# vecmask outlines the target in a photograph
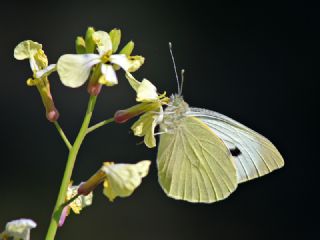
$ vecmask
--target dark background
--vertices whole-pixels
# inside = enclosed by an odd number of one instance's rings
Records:
[[[31,39],[42,43],[51,63],[55,63],[60,55],[74,52],[74,40],[76,36],[83,35],[88,25],[107,32],[115,27],[121,28],[123,35],[122,44],[132,39],[136,44],[135,53],[146,57],[145,65],[134,75],[139,79],[146,77],[156,85],[160,92],[175,93],[177,89],[167,43],[172,40],[178,68],[186,68],[186,80],[183,92],[185,99],[190,105],[215,110],[236,119],[266,136],[275,143],[287,163],[284,168],[260,179],[240,185],[234,194],[225,200],[214,204],[191,204],[167,198],[157,183],[155,158],[157,149],[148,150],[144,145],[136,145],[140,140],[128,132],[132,122],[124,125],[112,124],[89,135],[82,147],[75,167],[73,180],[77,183],[86,179],[100,167],[103,161],[134,162],[144,159],[153,159],[151,172],[132,197],[109,202],[99,188],[95,193],[94,204],[79,216],[71,215],[62,229],[58,231],[57,239],[219,239],[310,239],[317,230],[316,206],[319,144],[315,133],[318,127],[315,116],[319,107],[316,96],[316,82],[320,80],[314,66],[318,66],[319,24],[319,10],[315,7],[306,7],[291,1],[274,4],[267,1],[259,6],[231,4],[227,7],[222,7],[217,3],[174,1],[129,1],[93,1],[27,2],[21,3],[10,1],[1,4],[0,25],[1,112],[0,209],[0,228],[4,228],[6,221],[23,217],[33,218],[39,225],[32,233],[32,239],[44,239],[52,209],[55,202],[67,155],[66,149],[54,127],[46,121],[43,108],[37,89],[26,87],[25,80],[32,75],[27,61],[17,61],[13,59],[13,50],[16,44],[25,39]],[[85,87],[76,90],[63,87],[56,74],[51,78],[52,92],[61,115],[60,122],[70,139],[74,138],[80,126],[88,97]],[[119,72],[119,85],[112,88],[104,88],[96,106],[93,123],[108,118],[117,110],[134,104],[134,93],[128,86],[123,74]]]

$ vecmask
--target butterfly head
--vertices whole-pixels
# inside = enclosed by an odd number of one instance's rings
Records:
[[[172,60],[176,78],[177,81],[178,93],[171,96],[168,104],[164,112],[163,121],[162,119],[161,125],[161,129],[166,132],[171,132],[169,131],[173,130],[179,126],[179,122],[186,116],[186,112],[189,111],[189,107],[187,103],[183,100],[182,94],[182,90],[184,79],[184,70],[181,71],[181,82],[179,79],[176,66],[175,61],[172,50],[172,45],[169,41],[169,47],[170,53]]]

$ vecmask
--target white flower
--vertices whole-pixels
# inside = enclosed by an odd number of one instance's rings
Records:
[[[137,70],[144,62],[144,58],[141,56],[128,56],[125,54],[112,54],[117,49],[120,39],[119,34],[112,34],[112,40],[108,33],[103,31],[97,31],[93,33],[92,38],[97,47],[98,54],[67,54],[60,57],[57,63],[57,70],[61,80],[64,85],[74,88],[79,87],[87,81],[92,68],[96,65],[99,69],[101,75],[98,81],[101,84],[112,86],[118,83],[114,68],[119,66],[126,71],[132,72]],[[111,46],[113,41],[116,46]],[[114,40],[115,36],[119,39]]]
[[[103,193],[108,197],[110,201],[113,201],[117,196],[122,197],[127,197],[131,195],[137,187],[141,184],[142,180],[148,173],[151,162],[147,160],[139,162],[135,164],[121,164],[105,163],[101,170],[106,174],[106,178],[104,182],[104,189]]]
[[[21,219],[17,220],[14,220],[7,223],[6,226],[5,230],[1,235],[5,237],[6,238],[11,237],[15,240],[30,240],[30,230],[36,227],[37,225],[33,220],[29,219]]]

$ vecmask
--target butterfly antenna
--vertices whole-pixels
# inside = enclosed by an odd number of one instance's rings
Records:
[[[173,54],[172,48],[172,44],[173,43],[169,42],[169,47],[170,53],[174,67],[175,74],[177,83],[178,91],[179,95],[181,91],[178,75],[177,72],[177,70],[174,57]]]
[[[181,71],[181,83],[179,95],[182,95],[182,93],[184,82],[184,75],[185,71],[183,68]]]

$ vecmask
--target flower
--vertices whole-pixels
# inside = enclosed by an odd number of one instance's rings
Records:
[[[122,197],[126,197],[130,196],[137,187],[141,184],[142,178],[148,174],[149,168],[151,161],[147,160],[143,160],[135,164],[115,164],[112,162],[105,162],[101,168],[92,176],[85,182],[80,184],[80,186],[78,189],[78,194],[86,195],[94,190],[99,184],[103,182],[104,188],[104,194],[112,201],[118,196]]]
[[[120,42],[121,34],[120,30],[114,29],[109,33],[102,31],[91,31],[88,38],[88,31],[87,33],[85,44],[89,46],[92,41],[97,48],[98,54],[93,53],[92,49],[87,49],[85,54],[67,54],[60,57],[57,63],[57,70],[61,80],[64,85],[74,88],[82,86],[87,80],[93,68],[93,73],[89,81],[88,90],[91,95],[96,95],[99,93],[101,85],[112,86],[118,84],[118,80],[115,71],[120,67],[126,71],[133,72],[137,70],[144,62],[144,58],[141,56],[130,56],[133,49],[133,42],[129,42],[122,50],[119,54],[114,54],[117,50]],[[83,52],[83,46],[84,42],[79,39],[77,40],[79,49],[78,52]]]
[[[17,219],[19,220],[14,220],[7,223],[6,226],[5,230],[1,235],[0,233],[0,238],[6,239],[10,237],[11,237],[15,240],[21,240],[19,239],[25,240],[29,240],[30,238],[30,230],[36,227],[37,225],[33,220],[29,219]]]
[[[137,94],[136,101],[141,103],[137,105],[125,110],[120,110],[116,112],[114,117],[116,122],[121,123],[125,122],[131,118],[144,113],[139,119],[139,120],[135,122],[131,128],[136,136],[144,137],[144,141],[147,147],[152,148],[156,146],[156,141],[154,135],[155,127],[162,121],[163,117],[163,110],[162,105],[168,104],[169,98],[165,97],[166,94],[158,95],[156,87],[148,80],[144,78],[141,83],[133,77],[130,73],[126,73],[126,76],[130,84]]]
[[[56,70],[56,65],[52,64],[48,66],[48,61],[47,57],[42,49],[42,45],[38,43],[31,40],[27,40],[20,43],[15,47],[14,52],[14,57],[18,60],[22,60],[29,59],[31,69],[33,72],[33,78],[29,78],[27,81],[27,86],[36,86],[41,96],[44,106],[46,110],[46,116],[49,121],[53,122],[57,120],[59,116],[59,113],[54,104],[50,89],[50,86],[48,78],[49,75]]]
[[[91,191],[88,195],[84,196],[82,195],[78,197],[73,201],[69,204],[70,208],[72,209],[75,214],[80,214],[80,212],[83,208],[91,205],[92,203],[93,195]],[[78,190],[79,186],[69,186],[66,195],[66,200],[68,201],[70,200],[78,194]]]
[[[115,164],[107,162],[103,164],[105,165],[100,169],[106,174],[106,178],[103,185],[104,187],[103,193],[108,197],[110,201],[113,201],[117,196],[122,197],[127,197],[131,195],[137,187],[141,184],[142,180],[148,173],[151,161],[145,160],[139,162],[135,164]]]
[[[92,205],[93,193],[91,192],[86,195],[81,195],[77,197],[76,197],[78,194],[78,190],[81,185],[81,184],[77,186],[72,186],[72,182],[68,187],[66,195],[66,202],[72,200],[75,196],[76,198],[66,206],[64,208],[62,211],[59,222],[59,226],[61,227],[64,223],[66,218],[70,213],[70,208],[76,214],[80,214],[81,210],[86,207]]]

